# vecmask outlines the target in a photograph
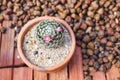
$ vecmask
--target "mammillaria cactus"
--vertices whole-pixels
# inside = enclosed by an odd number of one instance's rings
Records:
[[[46,47],[51,48],[57,48],[63,45],[64,37],[64,29],[62,25],[63,24],[61,24],[54,20],[45,20],[41,21],[37,26],[36,31],[37,40],[38,38],[40,42],[40,44],[44,44]]]

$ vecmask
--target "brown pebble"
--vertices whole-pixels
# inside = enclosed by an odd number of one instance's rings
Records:
[[[114,34],[115,38],[119,39],[120,37],[120,33],[117,32]]]
[[[81,2],[77,2],[76,6],[75,4],[75,9],[77,9],[81,4]]]
[[[108,7],[110,5],[110,1],[106,1],[104,5],[104,7]]]
[[[108,71],[107,70],[105,65],[101,65],[99,69],[100,71],[104,72]]]
[[[93,67],[89,67],[89,71],[92,72],[96,72],[96,69]]]
[[[112,65],[110,61],[109,63],[106,63],[105,65],[108,71],[110,69]]]
[[[20,10],[16,12],[16,15],[19,16],[23,14],[23,12],[24,11]]]
[[[120,61],[118,60],[115,65],[117,68],[120,68]]]
[[[103,62],[106,63],[109,61],[107,57],[103,57]]]
[[[83,61],[83,65],[87,66],[85,65],[89,66],[88,65],[89,60],[88,59],[84,59]]]
[[[99,48],[99,51],[103,51],[104,49],[101,45]]]
[[[94,43],[93,42],[89,42],[87,46],[88,48],[94,50]]]
[[[89,62],[89,66],[93,66],[94,64],[94,59],[91,59]]]
[[[107,28],[107,34],[110,35],[114,35],[114,32],[112,28]]]
[[[58,0],[54,1],[53,3],[55,6],[59,4],[60,1]]]
[[[59,17],[63,19],[65,18],[67,14],[64,13],[59,11],[58,14],[59,14],[58,18]]]
[[[86,48],[86,44],[82,42],[81,45],[82,48]]]
[[[83,67],[83,71],[88,71],[89,67],[88,65],[84,66]]]
[[[103,38],[105,34],[104,35],[104,31],[100,30],[98,33],[98,37],[101,38]]]
[[[90,20],[85,20],[85,23],[90,26],[93,26],[93,22]]]
[[[7,4],[7,7],[10,8],[14,5],[13,4],[10,0]]]
[[[80,27],[81,29],[86,30],[87,26],[85,22],[83,22]]]
[[[115,58],[112,62],[113,66],[117,61]]]
[[[108,43],[107,42],[107,40],[108,39],[105,38],[101,39],[101,43],[104,44]]]
[[[75,32],[79,29],[80,25],[80,23],[76,23],[73,28],[74,33]]]
[[[75,9],[71,8],[70,11],[70,12],[74,14],[75,13]]]
[[[108,15],[110,19],[114,19],[115,17],[115,16],[111,14],[112,15]]]
[[[118,40],[113,36],[112,35],[109,39],[110,41],[114,43],[115,42]]]
[[[2,14],[1,16],[0,14],[0,22],[4,19]]]
[[[95,11],[97,9],[99,5],[98,5],[97,1],[93,1],[91,4],[91,5]]]
[[[5,12],[6,14],[10,15],[12,13],[12,9],[11,8],[7,8]]]
[[[40,11],[35,11],[37,10],[33,11],[33,15],[35,16],[39,16],[40,15]]]
[[[102,58],[98,58],[98,61],[101,65],[103,63],[103,59]]]
[[[18,27],[22,27],[22,21],[20,19],[17,23],[17,25]]]
[[[111,62],[112,61],[114,57],[113,54],[109,54],[108,56],[108,60]]]
[[[96,14],[95,17],[94,17],[96,21],[100,20],[100,15],[98,14]]]
[[[74,13],[70,16],[75,19],[79,19],[79,16],[76,14]]]
[[[68,15],[65,19],[66,22],[70,23],[71,21],[71,17],[69,16]]]
[[[84,35],[86,36],[83,36],[83,40],[86,44],[87,43],[90,41],[90,37],[88,35]]]
[[[89,27],[85,30],[87,31],[85,32],[90,34],[92,30],[92,27]]]
[[[64,7],[61,5],[57,5],[56,8],[57,10],[62,11],[64,10]]]
[[[63,5],[66,1],[67,0],[60,0]]]
[[[3,33],[6,33],[7,29],[4,27],[2,27],[0,31]]]
[[[78,32],[75,34],[76,38],[77,40],[78,38],[78,40],[82,38],[82,36],[80,32]]]
[[[97,38],[97,33],[95,32],[91,32],[89,35],[91,39],[91,40],[95,40],[96,36]]]
[[[104,11],[103,8],[99,8],[101,9],[98,9],[97,13],[98,11],[98,14],[102,15]]]
[[[106,45],[109,47],[113,46],[113,43],[109,41],[108,41]]]
[[[88,5],[84,3],[82,6],[82,8],[83,10],[87,8],[88,6]]]
[[[87,76],[86,75],[85,80],[93,80],[92,76]]]
[[[93,11],[88,11],[87,14],[89,17],[93,17],[94,15]]]
[[[10,16],[6,14],[3,14],[4,19],[6,20],[10,20]]]
[[[99,26],[95,26],[95,30],[98,31],[100,30],[100,27]]]
[[[105,0],[100,0],[99,2],[100,6],[104,6],[102,5],[107,1]]]
[[[86,4],[90,4],[92,2],[90,0],[86,0],[84,1]],[[81,0],[81,1],[82,1],[83,0]]]
[[[94,67],[97,71],[100,67],[100,64],[98,62],[94,62]]]
[[[87,76],[89,75],[89,72],[88,71],[84,71],[84,75]]]
[[[87,49],[84,48],[81,50],[84,55],[82,56],[86,58],[86,56],[89,56],[85,53],[87,53]],[[82,43],[81,46],[84,46]]]
[[[89,49],[87,51],[88,56],[89,55],[93,55],[94,54],[93,50]]]

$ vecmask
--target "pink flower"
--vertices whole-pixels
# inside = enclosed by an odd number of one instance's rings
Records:
[[[44,43],[49,43],[51,40],[50,36],[43,36],[43,39]]]
[[[61,32],[62,30],[61,26],[60,28],[59,26],[57,29],[58,32]]]

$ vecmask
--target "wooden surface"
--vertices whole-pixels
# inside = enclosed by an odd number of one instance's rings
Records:
[[[51,73],[44,73],[33,70],[29,68],[23,63],[19,57],[19,55],[16,48],[12,47],[14,46],[14,37],[15,35],[14,30],[11,30],[9,28],[6,34],[1,34],[0,32],[0,80],[84,80],[83,77],[84,77],[82,67],[82,56],[80,47],[76,47],[75,53],[74,54],[71,60],[67,66],[63,69],[59,71]],[[120,80],[120,70],[116,68],[115,67],[114,65],[107,73],[100,72],[96,72],[92,73],[93,79],[94,80]]]

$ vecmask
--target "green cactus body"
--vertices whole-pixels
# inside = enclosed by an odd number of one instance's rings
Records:
[[[51,48],[57,48],[63,45],[64,39],[64,29],[62,25],[63,24],[61,24],[54,20],[44,20],[40,22],[37,26],[36,31],[36,35],[37,39],[39,39],[40,44],[44,44],[46,47]]]

